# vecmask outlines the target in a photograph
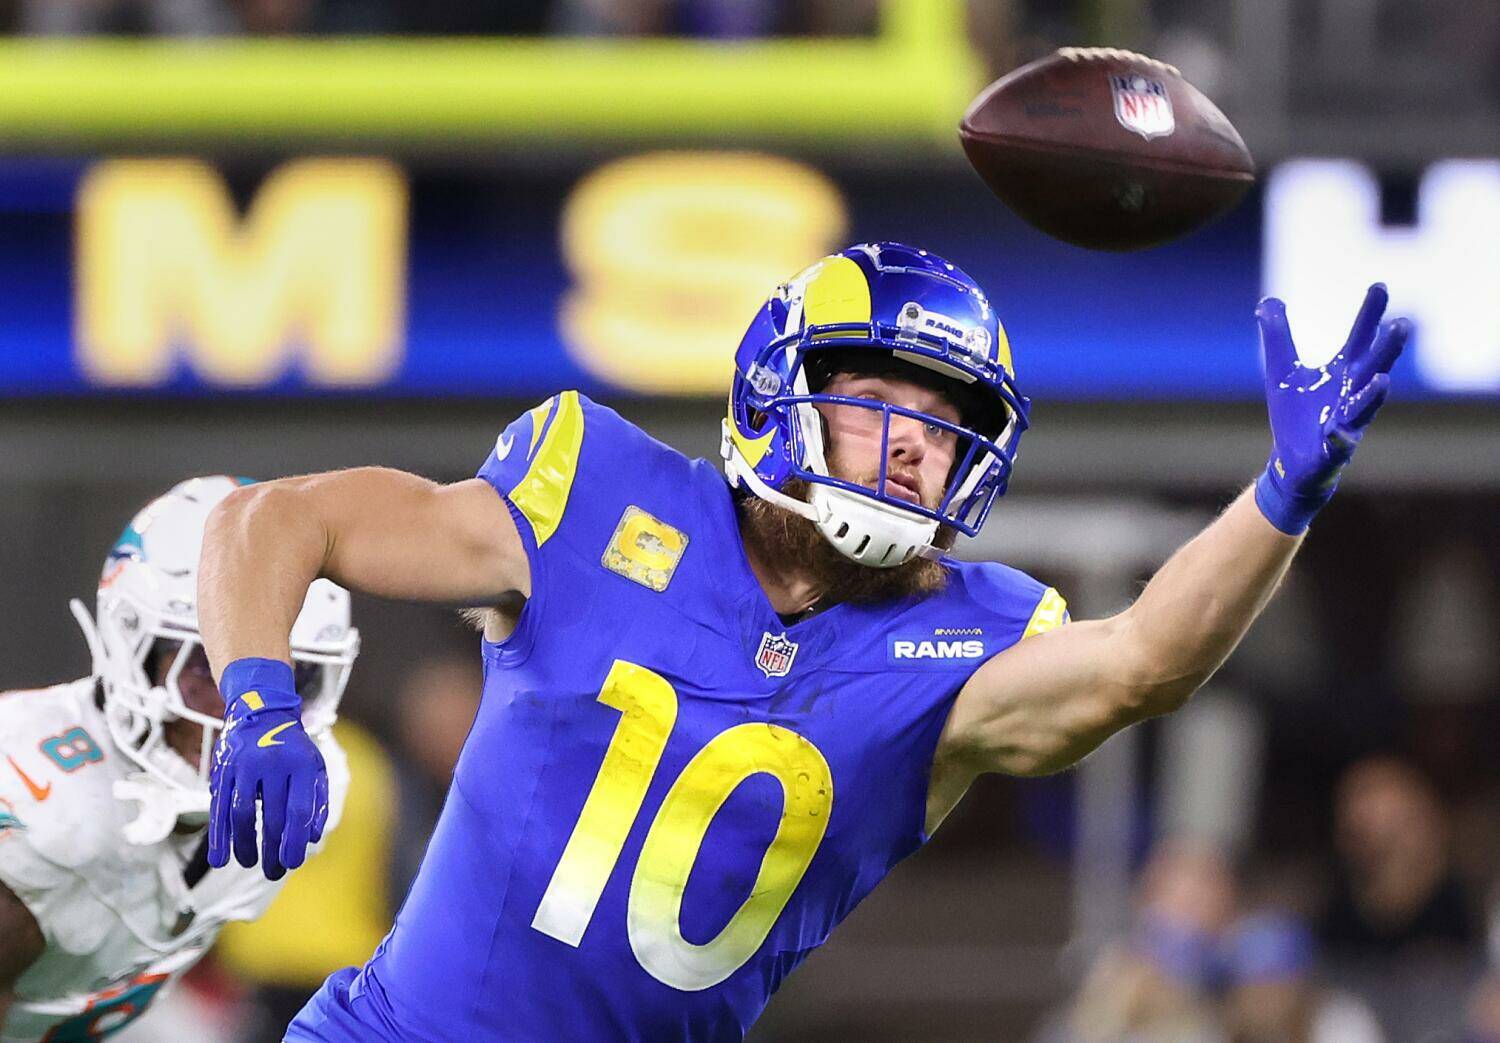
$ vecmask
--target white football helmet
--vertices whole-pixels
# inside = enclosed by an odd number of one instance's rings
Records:
[[[221,717],[189,708],[177,682],[201,641],[196,610],[198,565],[206,521],[212,508],[249,479],[215,476],[186,480],[144,507],[123,531],[104,564],[98,588],[96,622],[76,598],[69,604],[88,642],[111,740],[141,771],[115,784],[115,796],[141,802],[140,816],[126,828],[126,838],[136,843],[157,843],[185,818],[190,825],[203,821],[209,805],[208,777],[213,749],[222,723]],[[302,720],[310,735],[327,730],[336,719],[338,705],[359,647],[359,635],[351,624],[348,592],[327,579],[313,582],[289,637],[298,691],[304,701]],[[202,735],[195,763],[187,761],[167,743],[163,726],[176,719],[200,724]],[[152,684],[152,655],[159,650],[174,657],[161,685]]]

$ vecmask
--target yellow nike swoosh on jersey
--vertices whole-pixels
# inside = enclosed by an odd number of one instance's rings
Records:
[[[279,733],[291,727],[297,723],[296,721],[289,721],[277,726],[261,736],[257,743],[257,747],[269,747],[283,744],[273,738]]]

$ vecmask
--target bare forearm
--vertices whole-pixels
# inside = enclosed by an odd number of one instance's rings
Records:
[[[289,658],[288,636],[312,582],[321,575],[349,589],[389,598],[463,605],[493,605],[506,593],[530,594],[529,563],[516,526],[500,496],[485,482],[474,478],[443,487],[422,477],[386,468],[367,467],[278,480],[238,490],[222,502],[209,519],[200,567],[199,623],[216,677],[232,661],[246,657]]]
[[[1255,503],[1253,490],[1246,490],[1214,523],[1183,547],[1159,570],[1127,613],[1122,634],[1141,684],[1143,705],[1149,714],[1169,711],[1193,693],[1225,661],[1278,587],[1303,538],[1285,535],[1267,522]]]
[[[199,621],[206,649],[216,677],[228,663],[248,656],[290,661],[289,634],[311,583],[320,574],[328,553],[328,539],[318,519],[297,509],[290,493],[274,482],[242,489],[224,501],[209,517],[199,569]]]

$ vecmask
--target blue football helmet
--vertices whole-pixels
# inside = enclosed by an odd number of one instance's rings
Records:
[[[973,537],[1009,481],[1020,437],[1027,426],[1030,401],[1017,391],[1008,337],[981,288],[954,265],[929,252],[896,243],[859,244],[817,262],[777,289],[758,313],[739,346],[722,445],[726,473],[732,483],[813,521],[830,543],[851,560],[876,567],[896,567],[916,555],[937,557],[934,542],[943,524]],[[887,454],[884,450],[874,489],[833,476],[827,467],[820,403],[852,405],[883,412],[882,448],[888,445],[892,415],[908,416],[951,432],[957,436],[957,457],[940,503],[934,510],[887,491]],[[941,385],[961,413],[960,424],[883,402],[820,393],[835,368],[856,370],[863,365],[881,371],[913,365],[952,381]],[[806,503],[782,491],[795,478],[810,484]]]

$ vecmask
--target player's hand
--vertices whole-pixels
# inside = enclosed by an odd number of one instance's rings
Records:
[[[220,686],[226,701],[225,725],[216,744],[210,778],[211,802],[209,819],[208,862],[217,868],[227,864],[231,850],[239,864],[250,868],[260,861],[265,876],[273,881],[304,862],[307,847],[320,841],[328,816],[328,780],[323,756],[300,722],[301,701],[295,691],[292,669],[287,664],[266,659],[240,659],[225,669]],[[256,804],[261,803],[261,851],[257,853]]]
[[[1390,371],[1406,343],[1412,324],[1404,318],[1381,322],[1389,297],[1384,283],[1371,285],[1344,347],[1324,367],[1310,368],[1300,364],[1290,332],[1284,303],[1275,297],[1262,300],[1256,309],[1266,364],[1265,383],[1273,445],[1267,467],[1256,485],[1256,500],[1262,512],[1275,527],[1294,536],[1304,531],[1317,511],[1332,497],[1340,476],[1390,389]]]

